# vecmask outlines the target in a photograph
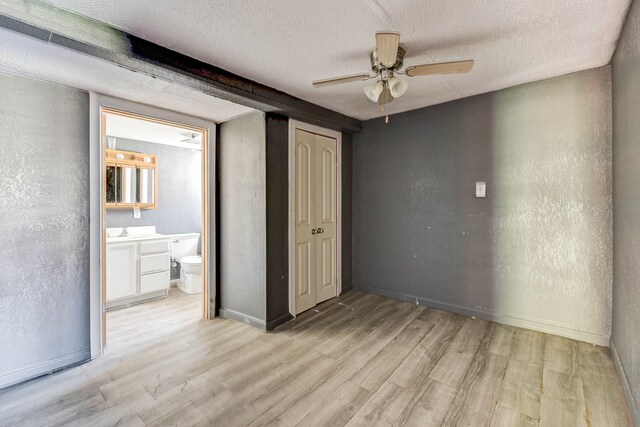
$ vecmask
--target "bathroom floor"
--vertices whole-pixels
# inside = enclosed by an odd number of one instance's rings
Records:
[[[107,312],[107,341],[106,352],[118,351],[124,347],[128,347],[156,339],[164,335],[169,335],[202,319],[202,294],[196,294],[192,295],[186,294],[174,287],[171,287],[167,298],[148,302]]]

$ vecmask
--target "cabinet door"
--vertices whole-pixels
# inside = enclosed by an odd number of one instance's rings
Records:
[[[137,294],[137,243],[119,243],[117,244],[108,244],[106,250],[106,279],[107,283],[106,290],[106,297],[107,301]]]
[[[114,205],[117,201],[117,192],[118,188],[117,177],[117,167],[113,164],[107,164],[105,169],[106,191],[106,201],[107,205]]]
[[[119,179],[119,192],[117,195],[117,203],[121,206],[128,206],[126,205],[135,206],[137,195],[137,171],[135,165],[122,165],[117,168]]]
[[[137,183],[137,205],[145,207],[153,207],[156,203],[156,172],[154,167],[142,167],[138,166],[136,171],[137,175],[136,179]]]

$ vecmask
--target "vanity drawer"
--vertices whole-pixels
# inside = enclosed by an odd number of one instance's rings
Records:
[[[170,266],[170,257],[169,253],[159,253],[161,254],[145,255],[140,256],[140,274],[145,274],[149,273],[169,270]]]
[[[170,288],[170,271],[157,273],[144,275],[140,276],[140,292],[145,293],[157,291]]]
[[[168,239],[165,240],[162,240],[143,242],[140,243],[140,253],[143,254],[163,252],[170,252],[170,244]]]

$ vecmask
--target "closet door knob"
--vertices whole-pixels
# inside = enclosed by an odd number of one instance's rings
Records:
[[[321,228],[318,228],[317,231],[318,234],[324,233],[325,230]]]
[[[316,229],[312,229],[311,232],[312,235],[314,235],[318,232],[317,231]]]

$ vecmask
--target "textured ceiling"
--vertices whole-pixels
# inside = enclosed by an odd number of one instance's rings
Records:
[[[375,44],[374,33],[382,28],[401,32],[401,42],[408,50],[406,64],[474,58],[477,64],[470,74],[410,78],[408,94],[387,106],[391,114],[607,64],[611,59],[630,0],[313,0],[264,0],[254,1],[220,0],[214,2],[207,0],[48,0],[52,4],[94,18],[138,36],[323,106],[359,119],[373,118],[382,115],[378,107],[366,99],[362,91],[364,81],[323,89],[312,89],[313,80],[370,70],[368,56]]]
[[[192,90],[122,68],[113,64],[39,41],[7,30],[0,30],[0,72],[21,75],[37,79],[61,84],[158,107],[217,122],[221,122],[254,110]]]
[[[114,114],[107,113],[105,130],[107,136],[144,141],[173,146],[183,148],[201,150],[201,143],[202,133],[180,127]],[[186,142],[185,139],[196,139],[191,142]]]

